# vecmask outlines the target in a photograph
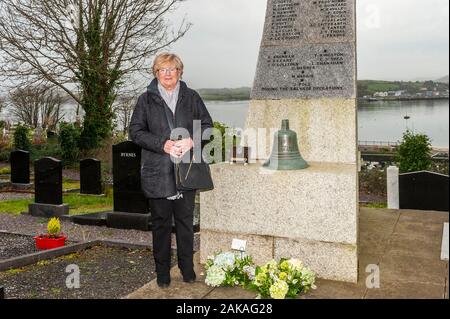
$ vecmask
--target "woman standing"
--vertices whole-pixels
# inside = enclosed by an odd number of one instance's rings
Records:
[[[153,250],[156,267],[158,285],[163,288],[168,287],[170,283],[171,246],[172,217],[174,217],[176,234],[178,265],[185,282],[194,282],[196,278],[193,262],[193,212],[195,205],[195,190],[179,192],[176,185],[173,158],[180,158],[194,147],[192,137],[194,133],[202,134],[204,130],[213,127],[213,121],[202,100],[198,93],[187,87],[186,83],[180,80],[183,74],[184,65],[177,55],[164,53],[157,56],[153,65],[153,73],[155,78],[148,87],[146,92],[140,96],[131,119],[129,131],[131,140],[142,147],[141,176],[141,181],[143,192],[150,201],[153,229]],[[184,128],[189,132],[190,137],[178,140],[171,140],[171,128]],[[193,120],[201,120],[201,132],[193,132],[194,127]]]

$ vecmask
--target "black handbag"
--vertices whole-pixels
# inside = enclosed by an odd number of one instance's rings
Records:
[[[209,165],[203,162],[195,163],[195,158],[193,155],[190,163],[185,163],[181,162],[175,164],[175,172],[177,189],[181,191],[195,190],[204,191],[211,190],[214,188]]]
[[[190,162],[188,163],[181,161],[175,163],[175,172],[176,186],[177,190],[182,191],[187,191],[194,190],[205,191],[214,189],[214,187],[210,171],[209,165],[201,160],[200,162],[196,163],[194,154],[192,154]],[[173,128],[173,119],[169,109],[165,104],[165,113],[169,127],[172,132]]]

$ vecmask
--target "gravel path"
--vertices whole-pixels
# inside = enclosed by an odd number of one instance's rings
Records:
[[[86,299],[90,298],[103,299],[117,299],[125,296],[149,282],[155,277],[155,267],[151,250],[115,248],[97,246],[78,253],[67,255],[19,269],[0,273],[0,283],[5,286],[5,298],[38,299]],[[68,265],[75,265],[79,267],[80,275],[80,287],[69,289],[66,285],[67,276],[74,271],[65,272]],[[176,258],[172,255],[172,263],[176,265]]]
[[[23,193],[5,192],[0,192],[0,201],[5,200],[21,199],[26,198],[33,198],[34,196],[34,194],[30,193]]]
[[[32,253],[37,252],[33,238],[29,236],[18,235],[5,233],[0,233],[0,261],[19,256]]]
[[[62,231],[68,235],[69,240],[74,241],[107,240],[123,241],[131,243],[142,243],[150,245],[152,244],[152,233],[147,231],[131,230],[108,228],[104,226],[91,226],[74,224],[74,223],[66,221],[61,221],[61,225]],[[46,228],[48,219],[24,215],[17,215],[0,213],[0,231],[5,231],[14,233],[18,233],[26,235],[33,235],[46,232]],[[200,237],[198,232],[194,237],[194,250],[198,252],[200,245]],[[176,250],[176,244],[175,237],[173,234],[172,241],[172,247]]]

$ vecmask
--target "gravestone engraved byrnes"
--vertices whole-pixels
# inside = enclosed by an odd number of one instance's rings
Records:
[[[299,258],[321,278],[343,281],[356,282],[358,278],[358,194],[356,86],[356,53],[355,0],[268,0],[264,29],[245,127],[248,132],[245,145],[252,148],[250,165],[245,166],[217,164],[211,167],[211,173],[217,187],[211,192],[200,193],[202,220],[200,259],[205,263],[207,256],[219,250],[227,250],[233,238],[241,238],[248,241],[247,253],[254,256],[255,263],[264,263],[273,258],[290,257]],[[283,119],[288,119],[292,130],[297,132],[299,151],[310,167],[297,171],[268,171],[262,165],[272,153],[273,134]]]
[[[92,194],[97,195],[102,194],[102,182],[101,167],[101,163],[99,160],[90,158],[91,159],[84,159],[80,161],[80,194]]]
[[[136,144],[130,141],[127,141],[113,146],[113,179],[114,183],[113,187],[114,193],[114,211],[135,213],[142,214],[147,214],[149,210],[148,201],[141,189],[141,179],[140,175],[141,163],[141,148]]]
[[[141,148],[136,144],[130,141],[127,141],[113,146],[113,181],[114,203],[114,211],[107,213],[106,221],[107,227],[129,229],[148,230],[150,221],[149,203],[141,189],[141,181],[140,177],[141,163]]]
[[[29,152],[22,150],[15,150],[10,153],[11,177],[11,183],[18,184],[30,184],[30,156]]]
[[[49,157],[45,157],[34,162],[35,188],[35,203],[29,205],[29,211],[31,215],[49,217],[56,216],[60,216],[68,213],[68,205],[63,204],[62,187],[62,161]]]

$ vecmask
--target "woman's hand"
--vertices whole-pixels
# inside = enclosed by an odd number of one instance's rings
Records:
[[[187,152],[194,147],[194,144],[192,139],[191,138],[187,138],[181,140],[175,141],[175,147],[178,147],[180,151],[180,155],[179,156],[181,157]]]
[[[179,155],[177,155],[181,153],[181,150],[177,147],[175,147],[175,141],[169,140],[167,140],[164,145],[164,152],[175,157],[179,157]]]

